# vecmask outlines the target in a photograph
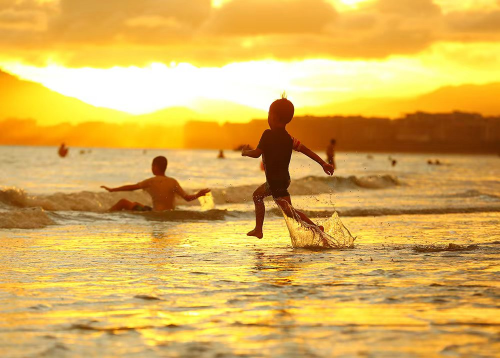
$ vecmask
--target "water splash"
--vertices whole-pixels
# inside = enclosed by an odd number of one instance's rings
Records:
[[[215,207],[214,199],[211,192],[209,192],[204,196],[202,196],[197,199],[199,200],[202,210],[204,211],[213,210]]]
[[[317,226],[310,225],[302,220],[294,208],[289,205],[292,215],[288,216],[282,211],[287,226],[289,231],[293,248],[333,249],[353,248],[355,239],[347,228],[343,224],[336,210],[332,216],[325,221],[320,223],[324,228],[324,232]]]

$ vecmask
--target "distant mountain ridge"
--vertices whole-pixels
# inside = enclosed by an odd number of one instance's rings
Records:
[[[149,114],[135,115],[107,108],[93,106],[78,99],[60,94],[37,83],[21,80],[7,73],[0,71],[0,120],[8,118],[32,118],[45,125],[61,123],[79,123],[93,121],[120,123],[134,122],[148,124],[181,125],[190,120],[245,122],[255,118],[267,118],[266,111],[228,101],[205,99],[199,99],[192,104],[192,108],[184,107],[169,107]],[[456,110],[480,113],[484,115],[500,115],[500,82],[482,85],[467,85],[442,87],[432,92],[412,98],[363,98],[315,107],[299,107],[295,110],[297,115],[329,116],[334,115],[353,115],[397,117],[404,113],[419,111],[436,112],[448,112]]]
[[[11,118],[32,118],[48,124],[67,122],[92,121],[106,120],[107,121],[123,121],[128,119],[130,115],[126,113],[106,108],[95,107],[75,98],[65,96],[50,90],[39,84],[32,82],[21,80],[4,72],[0,71],[0,119]]]
[[[37,83],[21,80],[14,76],[0,70],[0,120],[7,118],[31,118],[45,124],[53,124],[66,122],[77,123],[91,121],[117,122],[138,121],[149,124],[183,125],[187,120],[238,121],[248,121],[254,118],[266,116],[266,112],[255,108],[227,101],[220,100],[200,99],[193,103],[193,109],[181,106],[165,108],[148,114],[134,115],[124,112],[107,108],[94,106],[75,98],[66,96],[51,90]]]
[[[433,112],[450,112],[454,111],[471,112],[476,112],[488,116],[493,116],[500,115],[500,83],[489,83],[491,84],[480,85],[468,84],[457,86],[446,86],[422,95],[410,98],[362,98],[315,107],[308,107],[297,110],[299,114],[304,115],[308,114],[317,116],[338,115],[356,115],[390,117],[398,117],[406,113],[410,113],[418,111]]]

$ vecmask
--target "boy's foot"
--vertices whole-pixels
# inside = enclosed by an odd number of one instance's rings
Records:
[[[259,231],[256,229],[253,230],[247,233],[247,236],[251,236],[258,237],[256,238],[262,239],[263,235],[262,231]]]
[[[324,231],[324,227],[322,225],[318,225],[318,227],[323,233]]]

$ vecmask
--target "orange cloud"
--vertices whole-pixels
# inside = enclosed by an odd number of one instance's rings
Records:
[[[453,32],[465,34],[476,34],[476,36],[481,33],[484,34],[490,33],[498,36],[500,33],[500,10],[489,12],[484,11],[476,12],[458,12],[450,13],[447,17],[447,24]]]
[[[257,35],[282,34],[313,33],[321,33],[326,26],[334,20],[336,13],[331,5],[322,0],[293,0],[285,2],[262,0],[235,0],[228,3],[213,13],[208,26],[215,34],[248,36]]]
[[[432,0],[380,0],[373,4],[373,8],[378,11],[382,13],[389,14],[395,14],[410,17],[435,16],[441,14],[441,8],[435,4],[434,4]]]
[[[500,3],[497,9],[484,10],[472,9],[445,13],[433,0],[384,0],[362,3],[350,11],[338,12],[327,0],[233,0],[213,9],[210,0],[105,0],[62,0],[58,2],[40,3],[33,0],[0,0],[0,48],[3,58],[10,57],[41,65],[49,58],[73,67],[89,66],[98,67],[145,65],[152,62],[188,62],[201,66],[226,64],[232,62],[275,58],[282,60],[314,58],[380,59],[393,55],[410,55],[419,53],[440,42],[496,42],[500,40]]]
[[[104,43],[108,44],[128,42],[135,43],[150,42],[150,36],[154,36],[158,42],[167,45],[170,41],[191,33],[195,27],[199,25],[208,18],[211,9],[210,0],[193,0],[189,1],[179,0],[164,1],[160,0],[103,0],[61,0],[59,15],[51,19],[48,31],[52,39],[61,42],[80,42],[92,44]],[[146,22],[153,17],[157,20],[150,27]],[[155,28],[155,32],[151,31],[144,32],[144,30]]]

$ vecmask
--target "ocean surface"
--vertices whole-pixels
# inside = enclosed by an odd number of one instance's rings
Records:
[[[500,246],[500,156],[375,153],[337,153],[337,171],[332,178],[323,173],[321,167],[298,152],[292,156],[290,190],[294,205],[321,223],[328,223],[335,214],[356,238],[353,247],[334,250],[309,250],[292,246],[293,229],[271,200],[265,202],[267,209],[263,240],[245,236],[254,226],[252,192],[265,181],[259,160],[241,157],[239,152],[225,151],[226,159],[216,159],[217,151],[71,148],[67,158],[59,158],[55,147],[0,146],[0,150],[0,346],[1,357],[77,356],[288,357],[415,357],[419,356],[494,357],[500,350],[499,270]],[[122,197],[150,205],[150,198],[143,192],[109,193],[99,188],[102,184],[111,187],[135,183],[151,176],[151,159],[160,154],[169,159],[167,174],[177,179],[188,192],[209,186],[213,196],[204,202],[185,203],[179,198],[177,211],[160,213],[107,213],[107,209]],[[426,161],[438,159],[441,165],[429,165]]]

